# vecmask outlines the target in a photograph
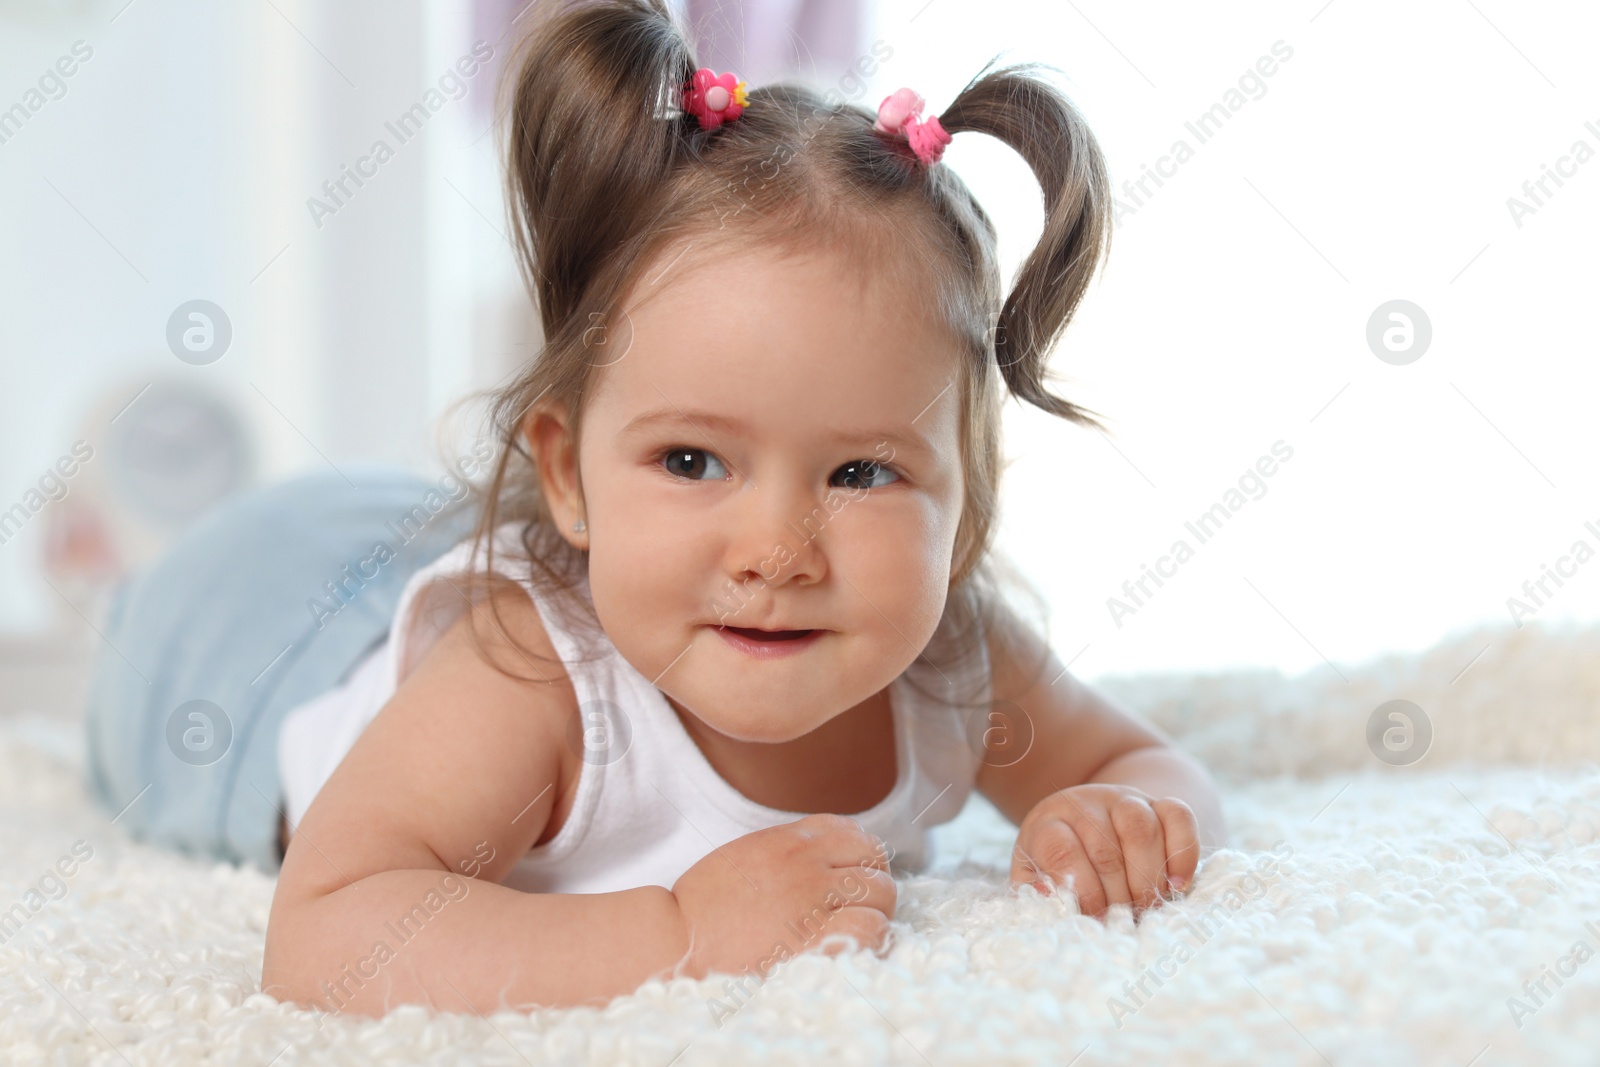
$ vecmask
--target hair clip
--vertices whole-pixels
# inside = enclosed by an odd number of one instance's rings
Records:
[[[925,105],[924,97],[908,88],[901,88],[882,101],[874,128],[889,134],[902,133],[920,160],[930,166],[940,161],[945,147],[953,139],[942,127],[937,116],[922,120],[920,116]]]
[[[698,117],[701,128],[714,130],[725,122],[739,118],[748,102],[744,84],[732,71],[719,75],[709,68],[699,68],[684,90],[683,110]]]

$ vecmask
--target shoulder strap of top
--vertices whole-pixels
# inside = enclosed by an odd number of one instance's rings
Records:
[[[470,537],[412,575],[401,594],[390,630],[394,684],[398,686],[445,632],[481,595],[481,589],[459,580],[484,567],[484,554],[475,550],[474,539]],[[583,659],[565,613],[540,594],[530,578],[529,565],[520,537],[521,523],[507,522],[494,531],[493,568],[496,574],[513,580],[526,591],[539,613],[553,647],[562,662],[569,666]]]

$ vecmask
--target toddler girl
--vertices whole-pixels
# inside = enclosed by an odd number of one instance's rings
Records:
[[[1214,787],[1196,762],[1073,678],[1007,601],[991,545],[999,491],[1001,404],[1007,393],[1068,420],[1095,426],[1092,414],[1045,389],[1045,359],[1099,265],[1112,206],[1103,156],[1077,110],[1025,67],[985,71],[936,118],[905,88],[872,112],[789,85],[756,87],[696,66],[664,0],[591,0],[544,11],[527,34],[512,88],[507,174],[519,260],[543,321],[544,349],[493,406],[499,438],[473,533],[441,492],[364,472],[358,490],[323,478],[234,505],[175,552],[193,572],[225,542],[259,585],[237,616],[317,590],[316,629],[284,623],[284,659],[246,683],[253,661],[205,697],[231,730],[230,752],[208,763],[148,741],[105,694],[91,713],[97,783],[107,807],[123,807],[145,777],[160,788],[127,808],[135,832],[197,851],[273,863],[271,832],[287,841],[267,934],[262,988],[284,1000],[376,1015],[405,1001],[458,1010],[603,1002],[652,978],[767,969],[800,951],[887,946],[897,870],[926,869],[928,827],[953,819],[976,789],[1019,826],[1011,883],[1071,887],[1084,913],[1150,908],[1191,883],[1201,852],[1225,841]],[[993,224],[940,155],[955,133],[988,133],[1023,154],[1044,190],[1046,223],[1011,292],[1002,294]],[[146,578],[116,609],[123,631],[152,625],[161,578]],[[195,673],[151,679],[153,715],[202,694],[175,689]],[[220,561],[206,580],[216,602],[239,595]]]

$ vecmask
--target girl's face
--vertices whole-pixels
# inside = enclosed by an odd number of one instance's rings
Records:
[[[778,742],[795,739],[876,694],[908,666],[932,637],[944,609],[962,498],[958,349],[931,314],[928,291],[908,291],[880,274],[863,282],[858,271],[833,254],[711,253],[695,258],[692,248],[674,263],[675,247],[641,275],[623,322],[596,351],[597,372],[578,447],[592,596],[599,620],[621,654],[648,680],[707,725],[736,740]],[[822,631],[782,656],[763,656],[729,641],[722,627]]]

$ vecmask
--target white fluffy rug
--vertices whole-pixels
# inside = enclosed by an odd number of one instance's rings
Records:
[[[933,876],[902,879],[892,954],[796,958],[741,992],[721,981],[656,983],[605,1008],[471,1016],[404,1008],[381,1020],[319,1018],[258,993],[263,935],[274,883],[256,870],[206,865],[131,843],[84,799],[74,734],[40,719],[0,721],[0,911],[31,898],[43,905],[0,948],[0,1061],[7,1063],[426,1063],[694,1065],[742,1062],[860,1064],[1473,1064],[1600,1062],[1600,699],[1600,631],[1528,628],[1467,633],[1428,652],[1287,679],[1272,672],[1109,680],[1104,687],[1179,737],[1219,774],[1236,846],[1209,859],[1190,898],[1134,925],[1123,907],[1106,924],[1077,915],[1071,897],[1011,896],[1005,886],[1013,829],[981,799],[937,833],[942,860]],[[1365,738],[1369,714],[1392,697],[1416,701],[1433,723],[1432,749],[1416,765],[1392,768],[1374,757]]]

